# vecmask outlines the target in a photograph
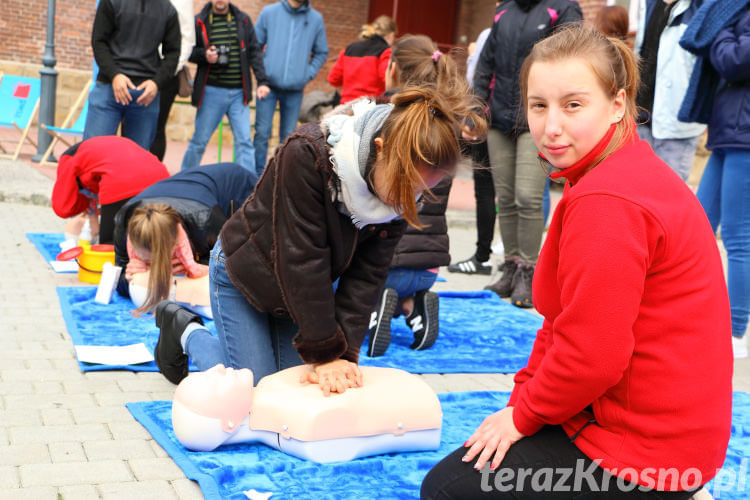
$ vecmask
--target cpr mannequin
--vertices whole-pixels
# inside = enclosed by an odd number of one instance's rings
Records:
[[[172,423],[177,438],[186,448],[196,451],[211,451],[223,444],[246,442],[259,442],[294,456],[321,463],[344,461],[376,454],[437,449],[440,444],[442,413],[439,400],[433,390],[419,377],[398,369],[361,366],[363,386],[325,397],[317,384],[303,384],[299,382],[301,374],[311,367],[304,365],[289,368],[265,377],[253,389],[253,374],[249,369],[235,370],[218,365],[206,371],[192,373],[179,384],[174,395],[172,410]]]
[[[170,292],[170,298],[179,304],[204,317],[212,319],[212,311],[210,306],[209,277],[205,276],[197,278],[190,278],[178,276],[173,278],[173,282]],[[149,271],[145,272],[133,274],[132,280],[129,283],[129,291],[131,300],[137,309],[146,301],[148,289],[149,275]]]

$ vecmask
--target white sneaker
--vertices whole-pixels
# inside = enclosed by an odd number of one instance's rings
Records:
[[[735,359],[748,358],[748,348],[747,343],[745,337],[740,338],[732,336],[732,344],[734,356]]]

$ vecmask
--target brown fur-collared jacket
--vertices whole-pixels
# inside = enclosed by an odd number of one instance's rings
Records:
[[[330,159],[330,152],[319,122],[303,125],[285,141],[268,164],[254,192],[224,226],[220,236],[230,279],[251,304],[259,310],[280,317],[288,316],[300,327],[293,343],[305,363],[322,363],[341,358],[356,362],[368,327],[370,314],[375,308],[380,290],[384,284],[394,249],[406,225],[400,220],[385,224],[369,225],[359,231],[347,216],[338,211],[331,187],[335,181]],[[340,278],[335,294],[331,284]]]

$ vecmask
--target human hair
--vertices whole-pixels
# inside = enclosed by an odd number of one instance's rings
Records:
[[[428,37],[424,35],[403,35],[391,47],[391,64],[396,64],[400,86],[418,85],[425,83],[433,84],[442,90],[448,87],[463,86],[466,78],[459,78],[456,63],[451,55],[440,52],[436,44]],[[465,89],[457,89],[459,93]]]
[[[625,41],[629,31],[629,17],[627,9],[621,6],[606,6],[601,8],[595,19],[594,24],[598,30],[607,36],[618,38]]]
[[[606,36],[597,29],[578,23],[562,28],[554,34],[536,43],[522,66],[520,76],[521,95],[524,111],[528,106],[528,80],[531,67],[538,62],[553,62],[577,58],[589,65],[606,95],[614,99],[621,88],[626,94],[625,111],[623,118],[618,123],[611,141],[602,153],[592,163],[593,167],[626,143],[635,132],[637,112],[636,95],[639,84],[639,71],[634,54],[622,40]]]
[[[142,205],[135,209],[128,223],[127,230],[127,235],[133,247],[150,251],[151,255],[149,281],[146,301],[135,311],[135,316],[150,311],[161,301],[168,298],[171,284],[172,272],[172,254],[177,241],[178,227],[181,219],[176,210],[164,203]]]
[[[386,182],[384,196],[410,225],[418,229],[423,227],[418,220],[415,190],[421,186],[426,188],[425,182],[417,169],[418,165],[425,165],[429,168],[454,173],[461,156],[459,141],[460,130],[469,125],[475,135],[483,137],[486,133],[487,125],[481,113],[481,107],[475,97],[467,91],[458,91],[459,85],[443,88],[427,83],[422,85],[408,86],[392,96],[391,102],[394,106],[378,135],[383,141],[382,160],[377,168],[384,169]]]
[[[363,39],[371,38],[376,35],[384,37],[389,34],[397,32],[397,26],[395,21],[390,16],[382,15],[375,19],[372,23],[368,24],[362,25],[361,31],[359,37]]]

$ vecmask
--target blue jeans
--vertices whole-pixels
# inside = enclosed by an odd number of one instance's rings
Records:
[[[393,289],[397,292],[399,299],[413,296],[416,292],[424,290],[429,290],[435,282],[437,277],[437,273],[426,270],[421,270],[405,268],[390,268],[388,276],[384,288],[389,288]]]
[[[115,100],[111,84],[97,82],[89,94],[89,106],[84,129],[83,139],[100,136],[111,135],[116,135],[118,127],[122,121],[122,136],[132,140],[144,149],[149,150],[155,136],[159,112],[159,94],[146,107],[136,103],[136,99],[144,92],[130,89],[132,100],[128,105],[118,104]]]
[[[676,172],[684,181],[688,180],[692,167],[697,144],[700,136],[677,139],[657,139],[652,136],[650,127],[642,125],[638,125],[637,130],[640,138],[648,142],[656,154]]]
[[[697,196],[703,207],[714,231],[721,225],[721,236],[727,252],[728,267],[727,272],[729,298],[731,309],[733,336],[740,338],[744,336],[750,312],[750,150],[744,149],[717,148],[712,153],[707,164],[698,189]]]
[[[253,371],[255,384],[263,377],[289,367],[299,365],[303,363],[299,355],[292,345],[292,338],[296,335],[298,328],[290,319],[280,319],[255,309],[232,283],[226,272],[225,257],[219,240],[212,250],[209,266],[209,274],[212,311],[218,334],[218,338],[211,335],[207,329],[194,330],[187,339],[185,352],[202,372],[220,363],[236,369],[248,368]]]
[[[251,137],[249,105],[244,103],[244,92],[242,88],[225,88],[206,85],[201,103],[196,114],[194,134],[188,146],[182,161],[181,170],[185,170],[199,166],[206,147],[214,131],[226,113],[234,137],[235,161],[244,168],[255,173],[255,152]]]
[[[303,91],[284,91],[279,89],[271,88],[270,92],[265,98],[256,100],[256,114],[254,142],[255,146],[255,165],[259,178],[265,168],[269,139],[271,135],[273,117],[277,100],[280,108],[279,145],[296,128],[303,95]]]

